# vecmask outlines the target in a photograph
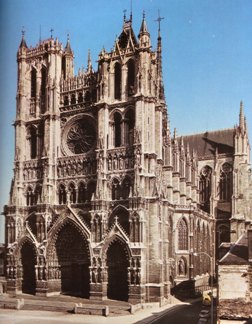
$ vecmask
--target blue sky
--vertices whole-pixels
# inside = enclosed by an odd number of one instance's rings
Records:
[[[156,48],[158,8],[163,18],[161,25],[161,31],[163,47],[163,72],[166,98],[172,130],[175,126],[179,134],[188,134],[210,130],[233,127],[238,121],[240,99],[243,100],[245,112],[250,129],[250,143],[252,141],[252,1],[246,0],[132,0],[133,24],[136,36],[139,31],[143,10],[145,11],[148,28],[151,35],[153,49]],[[0,41],[2,45],[0,53],[0,67],[1,71],[0,84],[1,93],[0,100],[0,210],[7,203],[13,168],[14,138],[14,129],[11,125],[15,118],[15,102],[17,78],[16,54],[21,38],[22,25],[26,30],[25,36],[28,46],[34,46],[39,42],[40,30],[42,39],[50,38],[50,28],[54,29],[53,36],[58,38],[65,45],[68,32],[75,57],[75,73],[82,66],[86,67],[88,49],[90,49],[94,68],[96,68],[96,61],[103,45],[108,52],[113,46],[115,38],[121,32],[123,20],[123,10],[127,8],[127,17],[130,12],[130,0],[29,0],[0,0]],[[3,241],[3,217],[0,216],[0,242]]]

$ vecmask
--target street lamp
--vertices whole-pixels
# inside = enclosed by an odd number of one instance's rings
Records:
[[[210,273],[211,279],[210,277],[211,294],[211,311],[210,316],[211,314],[211,324],[213,324],[213,316],[214,318],[213,313],[213,257],[208,254],[209,253],[203,252],[194,252],[193,255],[196,256],[202,255],[202,254],[207,256],[210,260],[210,264],[211,270],[210,268]]]

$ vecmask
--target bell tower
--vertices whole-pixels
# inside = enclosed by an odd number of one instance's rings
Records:
[[[61,76],[62,54],[62,46],[58,41],[51,38],[39,43],[35,48],[28,48],[23,33],[21,42],[17,53],[18,75],[16,120],[14,124],[15,128],[15,164],[13,185],[10,198],[10,203],[19,207],[38,203],[47,202],[53,199],[53,193],[49,190],[53,183],[54,163],[57,153],[57,149],[60,145],[60,139],[55,136],[59,129],[59,85]]]

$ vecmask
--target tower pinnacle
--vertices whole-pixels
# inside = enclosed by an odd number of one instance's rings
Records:
[[[90,49],[88,49],[88,62],[87,71],[88,73],[92,72],[92,65],[91,58]]]
[[[245,123],[244,112],[243,107],[243,103],[241,100],[240,104],[240,108],[239,121],[239,125],[241,130],[244,131],[245,127]]]
[[[21,33],[22,31],[22,37],[21,42],[19,47],[21,47],[19,48],[23,47],[27,48],[27,45],[25,39],[25,30],[23,25],[22,29]]]

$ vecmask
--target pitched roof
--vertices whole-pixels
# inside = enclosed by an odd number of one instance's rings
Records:
[[[244,233],[238,240],[235,244],[233,244],[228,252],[222,258],[219,262],[220,265],[244,265],[248,264],[248,240],[247,233]]]
[[[192,153],[193,149],[197,154],[199,158],[207,156],[213,157],[215,155],[216,151],[220,154],[225,153],[227,154],[234,153],[234,128],[228,129],[213,131],[202,133],[192,135],[182,136],[184,143],[185,148],[189,143],[189,148]]]
[[[125,49],[127,46],[129,39],[130,38],[131,38],[134,45],[135,46],[137,46],[137,40],[132,27],[132,23],[131,20],[124,22],[123,30],[118,38],[119,45],[121,49]]]

